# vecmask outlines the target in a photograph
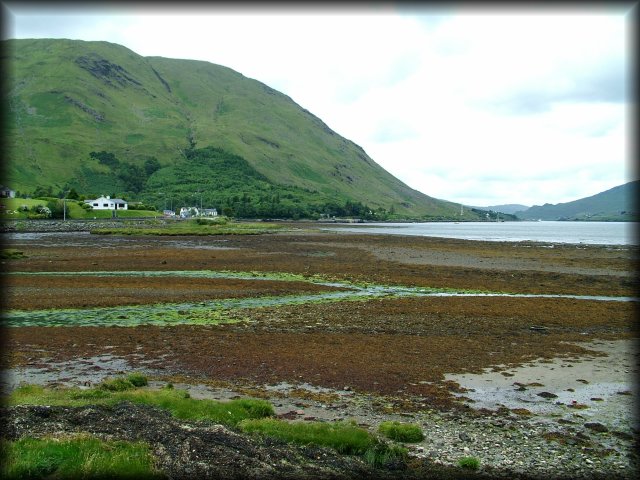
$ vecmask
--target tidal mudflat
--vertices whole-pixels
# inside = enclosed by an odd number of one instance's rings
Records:
[[[428,463],[454,466],[463,455],[476,456],[486,476],[533,477],[634,477],[637,460],[633,447],[639,435],[632,413],[638,394],[631,377],[637,366],[636,343],[637,247],[560,245],[553,248],[529,242],[499,243],[412,237],[323,232],[294,225],[295,231],[257,236],[171,237],[78,236],[71,245],[55,234],[35,238],[13,238],[10,245],[24,253],[24,258],[4,260],[6,309],[29,318],[29,312],[70,312],[82,319],[82,312],[110,311],[119,322],[93,324],[88,313],[80,324],[16,324],[5,329],[7,389],[20,382],[85,385],[124,371],[139,370],[149,374],[157,387],[168,381],[210,398],[253,396],[271,399],[282,418],[326,420],[353,418],[373,431],[387,418],[420,423],[427,438],[410,447],[416,467],[402,474],[419,478]],[[437,296],[414,294],[431,290],[566,296],[565,297]],[[375,296],[361,294],[367,286],[388,288]],[[572,297],[626,297],[621,302]],[[597,390],[616,376],[616,385],[604,393]],[[150,320],[164,316],[177,320],[159,324]],[[553,406],[563,412],[543,410],[540,405]],[[517,395],[520,403],[510,403],[510,393]],[[216,279],[201,272],[222,272]],[[614,415],[629,421],[610,422]]]

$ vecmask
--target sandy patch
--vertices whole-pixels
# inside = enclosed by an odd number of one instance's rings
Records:
[[[536,414],[569,419],[578,415],[614,428],[627,430],[631,427],[637,430],[640,425],[637,415],[638,399],[638,387],[636,380],[638,373],[638,353],[635,340],[617,340],[613,341],[598,341],[576,344],[585,348],[606,354],[606,356],[578,356],[534,361],[517,368],[509,368],[500,372],[498,368],[486,369],[484,374],[446,374],[446,379],[456,382],[467,391],[455,395],[472,400],[468,404],[474,408],[486,408],[494,410],[502,406],[512,409],[524,408]]]

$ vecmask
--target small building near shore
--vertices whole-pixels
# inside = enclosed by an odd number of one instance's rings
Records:
[[[15,198],[15,191],[6,186],[0,185],[0,198]]]
[[[197,207],[181,207],[179,214],[180,218],[189,218],[199,216],[199,211]]]
[[[211,217],[217,217],[218,215],[217,209],[213,208],[214,209],[203,209],[200,211],[200,215],[202,216]]]
[[[116,198],[113,199],[108,196],[102,196],[98,198],[91,200],[85,200],[85,203],[91,205],[94,210],[128,210],[128,204],[125,200]]]

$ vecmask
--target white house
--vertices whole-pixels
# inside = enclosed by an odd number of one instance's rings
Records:
[[[93,200],[85,200],[85,202],[92,206],[94,210],[128,210],[128,205],[125,200],[115,198],[113,199],[108,196],[102,196],[98,198]]]
[[[10,187],[1,186],[0,184],[0,197],[5,198],[15,198],[15,191],[9,188]]]
[[[180,218],[188,218],[194,216],[198,216],[199,214],[199,210],[195,207],[181,207],[179,214]]]
[[[213,208],[214,209],[202,209],[200,213],[201,216],[213,217],[217,217],[218,215],[217,209]]]

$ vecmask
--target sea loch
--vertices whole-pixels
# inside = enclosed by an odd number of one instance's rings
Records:
[[[327,230],[379,234],[394,234],[462,239],[486,241],[505,241],[509,242],[524,241],[576,244],[605,245],[638,245],[638,222],[600,222],[524,221],[522,222],[467,222],[399,223],[367,224],[343,226],[332,226]]]

